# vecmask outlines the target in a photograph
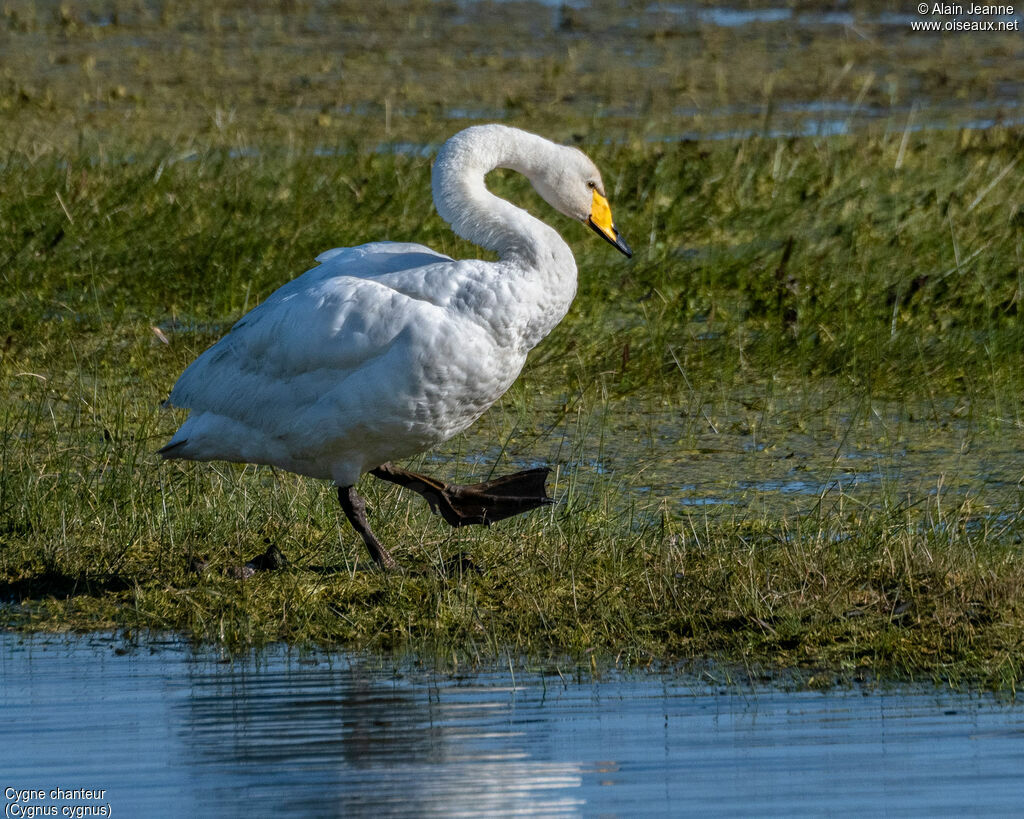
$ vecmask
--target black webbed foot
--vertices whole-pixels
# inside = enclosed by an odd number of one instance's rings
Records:
[[[553,503],[546,493],[545,484],[549,469],[539,468],[524,471],[477,484],[467,485],[448,484],[420,474],[407,471],[387,463],[369,472],[374,476],[416,492],[426,499],[432,510],[453,527],[477,524],[485,525]]]

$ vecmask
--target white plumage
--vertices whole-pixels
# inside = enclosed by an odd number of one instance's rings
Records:
[[[586,223],[629,256],[612,223],[598,170],[582,152],[503,125],[471,127],[455,135],[441,148],[433,169],[433,195],[438,211],[462,237],[499,253],[499,261],[454,260],[421,245],[383,242],[330,250],[317,257],[319,265],[281,287],[185,370],[170,394],[169,403],[192,412],[161,452],[165,457],[270,464],[307,476],[332,479],[341,489],[351,487],[363,473],[437,445],[468,427],[513,384],[530,350],[564,317],[576,292],[576,267],[571,251],[554,229],[485,189],[484,175],[497,166],[522,171],[551,206]]]

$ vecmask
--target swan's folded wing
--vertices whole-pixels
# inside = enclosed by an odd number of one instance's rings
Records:
[[[265,429],[283,425],[330,390],[368,368],[399,344],[416,347],[414,339],[429,335],[440,320],[441,308],[427,301],[413,298],[374,280],[334,277],[272,297],[241,319],[230,332],[193,362],[178,380],[168,400],[172,405],[222,415]]]

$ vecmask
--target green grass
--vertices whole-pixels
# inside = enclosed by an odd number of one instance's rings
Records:
[[[160,7],[118,3],[91,12],[9,3],[0,20],[0,186],[0,617],[14,627],[45,630],[122,629],[134,635],[170,630],[237,649],[278,641],[409,651],[460,664],[568,653],[578,660],[639,666],[709,658],[754,671],[798,668],[817,683],[858,678],[932,679],[1016,689],[1024,640],[1022,524],[1024,193],[1020,128],[913,130],[904,119],[863,126],[851,137],[660,141],[690,128],[770,130],[788,100],[859,100],[864,106],[903,105],[922,93],[938,106],[992,95],[1020,38],[911,39],[868,27],[873,37],[801,36],[775,27],[683,30],[647,17],[636,28],[616,24],[635,12],[608,6],[600,28],[586,18],[538,27],[532,4],[501,4],[504,40],[495,42],[491,4],[471,4],[441,38],[443,3],[389,2],[376,20],[344,6],[310,26],[297,22],[315,6],[252,15],[231,3]],[[162,464],[155,454],[183,417],[159,407],[180,371],[238,318],[328,248],[380,239],[418,241],[457,256],[478,256],[433,214],[427,155],[376,150],[377,146],[434,143],[479,117],[450,114],[458,106],[497,111],[507,122],[581,144],[603,169],[617,223],[638,253],[631,262],[542,204],[520,177],[494,173],[491,187],[552,222],[573,246],[580,269],[580,293],[568,317],[532,354],[520,382],[471,430],[415,465],[456,480],[548,462],[557,505],[486,529],[450,530],[415,497],[365,479],[373,526],[406,571],[389,577],[374,570],[325,484],[266,469],[222,464]],[[232,571],[272,543],[289,557],[289,567],[238,581]]]
[[[158,407],[179,371],[242,312],[306,266],[319,249],[376,238],[416,239],[460,256],[474,252],[451,235],[429,207],[429,160],[363,153],[327,160],[296,151],[235,160],[218,151],[177,163],[157,147],[129,162],[70,156],[65,163],[5,159],[0,255],[5,261],[0,458],[0,575],[10,621],[24,628],[169,630],[238,647],[278,640],[433,653],[460,662],[561,651],[631,664],[714,657],[754,668],[803,667],[826,679],[864,674],[1017,685],[1024,634],[1018,444],[1021,428],[1021,182],[1003,171],[1022,151],[1019,132],[997,130],[914,136],[898,172],[892,169],[900,137],[593,148],[608,177],[615,214],[639,251],[628,264],[572,224],[553,218],[578,251],[582,288],[570,316],[535,352],[519,385],[472,430],[423,467],[446,476],[482,475],[536,459],[554,463],[556,507],[486,529],[450,531],[416,499],[366,480],[375,527],[407,571],[392,578],[373,571],[325,485],[271,470],[221,465],[162,464],[154,454],[182,417]],[[887,478],[796,500],[742,489],[744,478],[792,476],[794,467],[822,484],[848,468],[839,454],[860,449]],[[229,572],[272,542],[286,552],[291,567],[239,582]],[[724,505],[681,506],[679,484],[695,481]],[[533,205],[520,180],[503,175],[495,189]],[[470,555],[480,572],[450,562],[459,553]],[[188,571],[192,557],[210,561],[204,575]]]

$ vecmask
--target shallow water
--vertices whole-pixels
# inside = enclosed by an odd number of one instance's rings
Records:
[[[953,15],[918,15],[916,4],[889,9],[890,4],[839,4],[838,8],[686,2],[602,3],[591,0],[520,0],[499,5],[471,0],[418,7],[407,16],[397,10],[380,16],[381,31],[351,20],[352,12],[330,4],[306,4],[242,16],[225,14],[159,23],[160,14],[140,3],[135,11],[80,8],[71,13],[58,0],[39,0],[33,16],[44,22],[74,17],[74,30],[104,44],[88,65],[115,84],[114,98],[97,92],[97,78],[80,86],[82,55],[91,49],[64,33],[48,41],[44,30],[20,33],[15,41],[34,84],[58,83],[69,100],[87,100],[88,115],[103,117],[124,105],[155,105],[151,91],[139,91],[119,67],[138,58],[157,77],[164,62],[178,62],[168,45],[184,34],[200,56],[211,46],[219,56],[211,71],[229,67],[231,74],[254,61],[252,47],[280,73],[292,72],[286,96],[276,101],[279,87],[255,96],[261,113],[274,105],[287,106],[291,123],[324,115],[331,121],[367,123],[355,133],[378,133],[381,122],[433,124],[440,121],[502,120],[522,124],[524,97],[542,106],[557,97],[560,110],[613,135],[662,141],[849,135],[870,129],[905,134],[938,129],[981,129],[1022,124],[1020,72],[988,70],[1011,59],[1013,31],[978,35],[914,31],[921,21],[951,22]],[[513,90],[496,96],[471,83],[491,70],[476,68],[481,57],[501,61],[510,56],[564,66],[566,76],[607,69],[609,53],[624,70],[639,69],[640,85],[651,93],[610,94],[560,90],[536,92],[534,75],[521,85],[513,81],[517,67],[507,65],[493,77],[502,89],[511,81]],[[324,60],[324,54],[359,52],[343,38],[353,30],[395,45],[389,66],[418,66],[417,82],[443,87],[443,95],[418,93],[414,82],[399,72],[392,83],[352,98],[353,81],[341,61]],[[694,52],[743,55],[751,50],[762,57],[745,72],[766,79],[752,86],[724,72],[716,92],[678,79]],[[391,30],[397,19],[412,30],[443,19],[444,45],[455,65],[438,72],[437,58],[418,41],[408,43]],[[375,146],[377,151],[431,156],[442,133],[430,128],[434,142],[415,139],[425,129],[417,126]],[[348,150],[353,131],[346,128],[338,142],[325,141],[316,151],[330,156]],[[1020,6],[1010,14],[977,15],[971,19],[1022,25]],[[224,129],[246,115],[232,110],[212,112],[215,128]],[[814,54],[820,42],[833,44],[829,54],[845,55],[833,65]],[[700,60],[696,69],[710,74],[716,66]],[[963,48],[943,51],[956,37]],[[18,88],[31,98],[32,82]],[[468,86],[458,80],[465,63]],[[870,43],[851,52],[851,43]],[[332,89],[347,88],[341,99]],[[835,75],[827,86],[818,80]]]
[[[29,804],[110,806],[115,816],[271,814],[279,809],[306,815],[399,814],[435,815],[716,814],[1016,814],[1024,787],[1024,711],[991,698],[920,687],[880,691],[793,692],[660,674],[608,675],[596,681],[534,672],[481,674],[465,680],[374,659],[272,650],[255,659],[229,662],[170,641],[127,650],[123,642],[101,637],[57,638],[0,633],[0,762],[4,789],[102,788],[104,797]]]
[[[510,470],[546,466],[559,470],[550,480],[556,497],[563,498],[570,480],[576,481],[573,491],[598,495],[611,483],[636,507],[685,514],[798,516],[851,503],[864,510],[917,504],[929,514],[930,526],[945,519],[944,514],[968,502],[967,526],[1013,522],[1024,498],[1024,451],[1018,445],[1017,420],[990,407],[962,405],[952,400],[916,405],[887,401],[822,400],[801,393],[765,399],[739,391],[723,395],[708,392],[689,406],[651,409],[641,402],[624,401],[592,406],[588,421],[562,420],[553,409],[537,399],[529,414],[536,427],[520,426],[515,442],[502,448],[494,445],[494,431],[480,424],[430,455],[433,469],[477,479]]]

